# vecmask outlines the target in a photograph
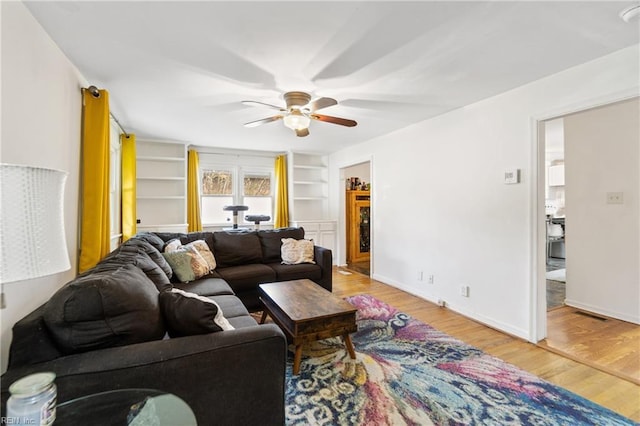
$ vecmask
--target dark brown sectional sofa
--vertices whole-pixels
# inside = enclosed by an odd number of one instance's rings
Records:
[[[281,330],[273,324],[258,325],[249,312],[260,309],[257,290],[260,283],[308,278],[331,291],[332,251],[314,246],[314,264],[283,265],[280,261],[281,238],[304,239],[303,228],[282,229],[239,232],[204,232],[180,234],[158,233],[139,234],[127,241],[93,268],[66,284],[47,302],[14,325],[8,369],[1,379],[2,416],[6,416],[6,402],[9,396],[8,387],[16,380],[33,372],[52,371],[56,374],[59,403],[91,394],[117,389],[148,388],[175,394],[189,404],[200,425],[284,424],[284,388],[287,342]],[[168,338],[171,331],[165,310],[172,307],[158,302],[175,288],[209,298],[216,302],[234,329]],[[204,239],[216,258],[217,268],[205,277],[186,283],[177,282],[161,253],[166,242],[178,238],[183,244]]]

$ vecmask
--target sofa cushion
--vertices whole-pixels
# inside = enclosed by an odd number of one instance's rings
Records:
[[[307,278],[316,281],[322,279],[322,270],[319,265],[315,264],[304,263],[293,265],[286,265],[278,263],[268,264],[276,272],[276,281],[287,281]]]
[[[249,327],[255,327],[257,324],[256,320],[252,317],[248,315],[244,316],[240,316],[231,318],[228,319],[231,325],[236,329],[244,328]]]
[[[156,286],[159,292],[169,288],[173,287],[169,279],[163,270],[150,258],[148,254],[136,246],[128,246],[108,256],[104,259],[94,268],[82,275],[90,274],[95,272],[110,271],[117,270],[121,265],[130,264],[135,266],[142,270],[145,274]]]
[[[235,329],[224,316],[223,311],[214,300],[175,288],[169,291],[162,292],[159,297],[161,309],[167,326],[168,332],[171,337],[177,337],[202,334],[225,330]]]
[[[156,249],[153,245],[146,241],[142,239],[138,239],[133,237],[123,243],[117,250],[124,250],[128,247],[136,247],[147,253],[152,260],[157,263],[160,268],[165,272],[168,278],[172,278],[172,272],[171,268],[166,261],[159,250]]]
[[[228,267],[226,268],[218,268],[217,271],[221,278],[227,281],[237,294],[244,291],[256,289],[258,284],[275,281],[276,277],[275,271],[267,265],[256,263],[257,264],[252,264]]]
[[[153,233],[149,232],[142,232],[137,234],[132,238],[143,240],[149,243],[160,252],[162,252],[164,245],[164,241],[159,237]]]
[[[247,232],[222,232],[214,232],[214,244],[213,251],[219,268],[223,267],[252,264],[253,263],[262,263],[262,251],[259,239],[255,231]]]
[[[281,254],[282,238],[291,238],[299,240],[304,238],[304,228],[295,228],[291,227],[289,228],[283,228],[268,230],[260,230],[258,233],[262,250],[262,254],[263,262],[266,263],[281,262]]]
[[[214,300],[220,307],[224,313],[225,317],[230,320],[230,319],[243,316],[248,316],[249,314],[248,310],[238,298],[234,296],[228,295],[222,295],[210,297],[210,299]]]
[[[116,271],[99,271],[76,278],[56,292],[46,304],[44,310],[45,323],[60,350],[65,353],[73,353],[161,339],[166,332],[160,311],[158,299],[158,290],[152,281],[136,266],[128,264],[120,266]]]
[[[283,238],[281,251],[282,263],[290,265],[304,263],[315,263],[314,258],[314,244],[312,240],[298,240],[291,238]]]
[[[183,290],[189,292],[204,296],[231,295],[235,294],[227,282],[220,278],[204,277],[195,281],[187,283],[176,283],[175,287]]]

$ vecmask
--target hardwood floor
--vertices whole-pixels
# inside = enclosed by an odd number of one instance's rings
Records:
[[[598,315],[591,314],[569,306],[564,306],[548,312],[547,339],[539,345],[578,361],[633,382],[640,385],[640,326],[619,320]]]
[[[333,281],[333,293],[341,297],[345,297],[361,293],[369,294],[430,325],[486,352],[519,367],[552,383],[560,386],[625,416],[640,423],[640,386],[636,384],[544,349],[533,344],[488,327],[445,308],[440,307],[423,299],[371,279],[367,276],[352,271],[348,276],[340,273],[344,269],[334,268]],[[605,344],[610,346],[610,341]]]

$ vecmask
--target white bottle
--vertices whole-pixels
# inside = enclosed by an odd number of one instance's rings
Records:
[[[11,395],[7,403],[7,416],[13,424],[18,425],[52,426],[56,416],[56,406],[57,390],[54,380],[56,376],[51,372],[44,372],[29,375],[12,383],[9,389]]]

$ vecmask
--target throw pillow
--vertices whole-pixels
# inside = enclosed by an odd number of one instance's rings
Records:
[[[207,263],[210,271],[214,271],[217,265],[215,258],[208,245],[204,240],[197,240],[192,242],[185,245],[186,247],[191,246],[195,248],[195,249],[202,257]]]
[[[314,244],[313,240],[298,240],[291,238],[283,238],[281,252],[282,264],[290,264],[311,263],[315,264],[314,257]]]
[[[208,298],[174,288],[169,291],[165,291],[160,294],[159,302],[170,337],[178,337],[192,335],[203,334],[225,330],[233,330],[234,328],[224,316],[222,310],[216,302]]]
[[[172,252],[161,253],[167,261],[175,275],[176,275],[180,282],[189,282],[202,277],[209,273],[209,267],[207,263],[193,246],[182,246]]]
[[[163,250],[164,253],[168,253],[176,251],[178,248],[182,246],[182,244],[179,239],[173,239],[169,241],[168,241],[165,246]]]

